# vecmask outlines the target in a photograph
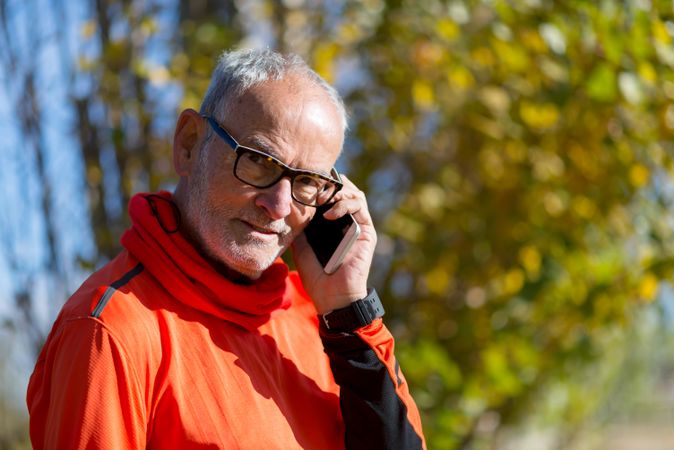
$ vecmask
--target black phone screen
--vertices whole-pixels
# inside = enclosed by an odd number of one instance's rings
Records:
[[[329,220],[324,218],[322,214],[332,207],[332,203],[317,208],[315,215],[304,231],[308,242],[312,248],[322,266],[325,267],[347,233],[350,227],[354,224],[354,220],[349,213],[335,220]]]

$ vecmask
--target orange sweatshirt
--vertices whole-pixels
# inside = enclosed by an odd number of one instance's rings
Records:
[[[121,239],[126,250],[87,280],[65,304],[41,352],[29,384],[27,399],[32,443],[35,449],[176,449],[262,449],[425,448],[419,416],[393,355],[393,339],[380,320],[353,333],[331,334],[319,328],[316,312],[298,277],[279,260],[253,285],[238,285],[219,275],[177,232],[175,207],[167,193],[134,196],[129,207],[134,226]]]

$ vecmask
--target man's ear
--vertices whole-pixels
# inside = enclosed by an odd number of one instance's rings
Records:
[[[188,176],[191,172],[194,165],[198,159],[198,152],[202,141],[205,135],[205,131],[204,120],[198,112],[192,109],[186,109],[180,115],[177,122],[174,135],[173,146],[173,161],[176,172],[181,177]]]

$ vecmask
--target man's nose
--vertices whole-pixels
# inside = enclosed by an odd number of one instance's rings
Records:
[[[290,214],[293,200],[291,191],[292,189],[290,178],[284,177],[275,184],[267,188],[261,190],[254,203],[265,210],[269,216],[274,220],[282,219]]]

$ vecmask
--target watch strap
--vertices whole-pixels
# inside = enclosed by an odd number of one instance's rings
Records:
[[[345,307],[334,310],[320,316],[323,323],[328,330],[340,332],[351,332],[357,329],[368,325],[377,318],[382,317],[385,312],[382,304],[374,288],[370,288],[366,297],[356,301]]]

